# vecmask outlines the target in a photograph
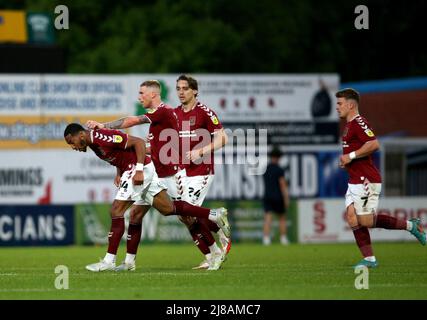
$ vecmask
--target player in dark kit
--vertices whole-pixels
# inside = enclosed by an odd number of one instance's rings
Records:
[[[368,228],[377,228],[406,230],[416,237],[422,245],[426,245],[426,235],[422,228],[420,219],[412,219],[408,221],[381,214],[376,214],[381,187],[381,176],[372,159],[372,153],[379,149],[379,143],[372,129],[366,119],[360,115],[358,110],[360,98],[358,92],[350,88],[337,91],[337,110],[339,117],[347,122],[342,136],[343,154],[340,158],[340,166],[348,171],[349,176],[348,189],[346,195],[346,215],[348,223],[352,229],[358,246],[364,258],[356,266],[376,267],[378,264],[374,255]]]
[[[270,154],[271,162],[269,163],[263,176],[264,186],[263,204],[265,215],[264,214],[263,243],[265,245],[271,245],[271,235],[270,235],[273,213],[279,216],[279,221],[280,241],[282,245],[288,245],[289,241],[287,237],[286,214],[288,212],[289,204],[289,195],[287,183],[284,177],[284,170],[280,167],[279,162],[282,152],[278,147],[273,147],[273,148]]]
[[[166,188],[158,179],[154,166],[149,157],[145,155],[145,144],[142,139],[125,134],[120,131],[103,129],[95,130],[86,130],[80,124],[72,123],[67,126],[64,132],[64,137],[67,143],[75,150],[81,152],[86,152],[87,147],[91,148],[98,157],[116,167],[121,177],[118,192],[112,205],[111,212],[112,223],[109,235],[109,244],[106,256],[100,262],[85,266],[88,270],[96,272],[116,269],[115,262],[118,247],[124,232],[124,220],[123,216],[126,210],[134,203],[143,207],[145,213],[152,206],[164,215],[180,215],[206,218],[218,224],[225,233],[230,233],[227,217],[227,210],[223,208],[211,210],[195,206],[183,201],[171,201],[166,192]],[[126,270],[135,270],[135,259],[131,264],[124,266]],[[131,216],[131,224],[139,221],[133,221]],[[126,260],[123,264],[129,264]]]

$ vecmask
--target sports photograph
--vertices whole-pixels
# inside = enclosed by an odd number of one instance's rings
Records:
[[[52,305],[80,316],[82,308],[91,310],[95,316],[118,317],[135,308],[151,319],[272,319],[282,312],[306,310],[316,315],[320,308],[331,309],[341,303],[346,310],[369,310],[375,301],[378,310],[425,308],[427,297],[427,123],[427,51],[424,44],[426,1],[251,0],[92,0],[0,0],[0,304],[29,311],[37,308],[48,310]]]

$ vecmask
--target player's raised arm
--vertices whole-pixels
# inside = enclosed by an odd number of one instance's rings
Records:
[[[96,121],[92,120],[88,120],[86,124],[87,127],[91,129],[100,129],[104,128],[109,129],[123,129],[135,126],[141,124],[148,123],[152,122],[144,115],[140,115],[142,116],[130,116],[121,118],[110,122],[104,123],[100,123]]]

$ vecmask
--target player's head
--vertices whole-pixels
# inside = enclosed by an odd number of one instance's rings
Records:
[[[278,163],[283,154],[279,147],[274,145],[270,153],[271,161],[274,163]]]
[[[160,102],[161,92],[161,86],[159,81],[155,80],[148,80],[141,83],[139,90],[139,94],[138,98],[140,103],[146,108],[153,108],[153,101],[154,103],[158,103]]]
[[[77,123],[71,123],[65,128],[64,133],[64,138],[66,142],[70,145],[72,149],[80,152],[86,152],[88,143],[88,139],[85,128],[79,124]]]
[[[180,98],[181,103],[186,104],[192,101],[193,100],[195,100],[198,94],[198,85],[197,80],[190,76],[184,74],[179,76],[176,82],[176,88],[178,96],[179,100]]]
[[[354,115],[358,113],[358,108],[360,100],[360,96],[358,92],[351,88],[345,88],[335,93],[337,100],[337,105],[336,109],[340,118],[346,118],[350,115]]]

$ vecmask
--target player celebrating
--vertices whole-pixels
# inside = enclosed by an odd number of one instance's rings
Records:
[[[408,221],[381,214],[376,214],[381,187],[381,176],[372,159],[372,153],[379,149],[379,143],[372,129],[366,119],[359,114],[358,108],[360,99],[358,92],[350,88],[337,91],[337,111],[340,118],[347,121],[342,138],[343,154],[340,158],[340,166],[348,171],[349,177],[348,189],[346,195],[346,215],[348,223],[352,227],[356,242],[364,258],[356,266],[376,267],[378,264],[373,252],[368,228],[377,228],[406,230],[416,237],[422,245],[426,245],[426,235],[420,223],[420,219],[412,219]]]
[[[67,126],[64,132],[64,139],[75,151],[86,152],[87,147],[91,148],[98,157],[116,167],[121,174],[119,189],[111,209],[111,215],[112,221],[107,254],[100,262],[86,266],[87,270],[96,272],[115,269],[115,262],[118,247],[124,232],[124,220],[123,215],[132,203],[143,207],[143,213],[147,212],[152,205],[163,215],[180,215],[207,218],[218,224],[223,230],[225,234],[229,234],[230,230],[227,218],[227,211],[223,208],[212,210],[195,206],[183,201],[175,201],[171,202],[166,192],[166,188],[159,181],[152,162],[145,154],[145,144],[142,139],[128,135],[116,130],[101,129],[97,130],[85,130],[80,124],[72,123]],[[128,270],[135,270],[135,260],[133,260],[132,265],[127,267]]]
[[[176,82],[176,89],[181,105],[176,108],[175,112],[178,118],[179,131],[181,146],[184,151],[186,178],[187,187],[185,191],[184,199],[194,205],[202,205],[214,177],[214,151],[223,147],[227,142],[227,136],[215,112],[197,100],[198,92],[198,82],[193,78],[186,75],[180,75]],[[226,254],[230,251],[231,240],[219,230],[215,225],[210,223],[207,219],[200,222],[209,224],[209,228],[214,231],[218,232],[220,240]],[[182,219],[190,229],[194,223],[194,219],[186,217]],[[204,260],[200,265],[194,268],[204,268],[208,267],[208,260]]]
[[[178,170],[177,165],[181,162],[179,154],[179,147],[178,124],[177,117],[171,108],[162,102],[160,96],[161,87],[159,82],[155,80],[144,81],[140,86],[139,97],[140,103],[148,110],[147,114],[139,116],[131,116],[123,118],[103,124],[91,120],[86,123],[89,128],[106,128],[117,129],[128,128],[139,124],[150,123],[149,134],[149,138],[151,146],[151,155],[159,178],[168,188],[168,194],[173,199],[181,199],[184,193],[186,195],[184,183],[185,177],[185,170]],[[204,267],[210,270],[217,270],[220,266],[230,248],[230,241],[216,224],[210,223],[208,219],[199,218],[193,223],[188,223],[189,231],[195,243],[198,247],[206,256],[208,263]],[[131,216],[140,217],[141,222],[143,214],[140,206],[133,206],[131,210]],[[222,252],[218,247],[213,236],[211,235],[210,231],[219,232],[220,241],[223,245]],[[171,139],[167,139],[168,135],[167,130],[173,130]],[[185,218],[180,220],[186,222]]]

